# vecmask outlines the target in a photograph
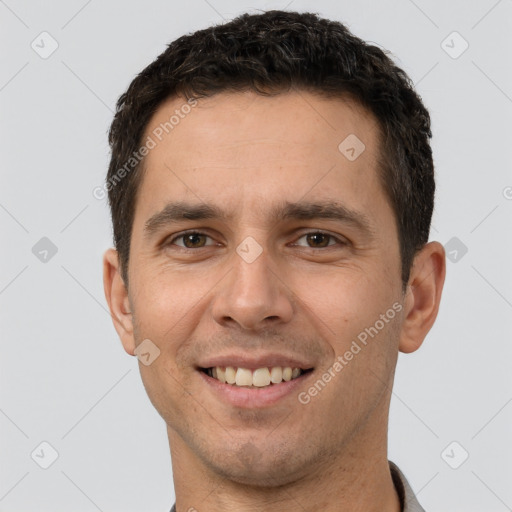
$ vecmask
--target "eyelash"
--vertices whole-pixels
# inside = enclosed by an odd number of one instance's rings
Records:
[[[302,234],[297,240],[299,240],[309,235],[323,235],[329,237],[329,241],[334,240],[340,245],[344,246],[348,245],[348,242],[337,237],[327,232],[319,230],[314,230]],[[203,232],[191,230],[189,231],[183,232],[173,237],[164,243],[164,247],[165,246],[175,245],[174,242],[185,237],[189,235],[202,235],[212,239],[212,237]],[[180,249],[188,251],[204,249],[212,246],[216,244],[212,244],[210,245],[204,246],[196,248],[189,248],[181,245],[177,245]],[[337,244],[329,244],[324,247],[312,247],[306,246],[306,248],[313,249],[324,249],[335,246]],[[299,247],[305,247],[304,245]]]

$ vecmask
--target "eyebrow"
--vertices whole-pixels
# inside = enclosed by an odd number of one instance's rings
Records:
[[[218,219],[227,220],[226,214],[217,206],[205,204],[193,204],[181,202],[167,204],[160,212],[155,214],[146,221],[144,227],[145,236],[149,237],[162,228],[168,225],[182,221],[189,220]]]
[[[351,209],[339,203],[328,201],[320,201],[312,202],[301,201],[293,203],[287,202],[271,207],[269,217],[275,221],[294,220],[311,220],[320,219],[333,220],[351,225],[369,235],[373,234],[374,230],[370,221],[364,213]],[[147,239],[163,228],[172,224],[189,220],[201,220],[212,219],[226,221],[234,217],[217,206],[205,203],[197,204],[182,202],[174,202],[166,205],[163,209],[152,216],[144,224],[144,235]]]
[[[290,219],[299,220],[307,220],[324,219],[337,221],[352,225],[357,228],[370,234],[373,232],[371,223],[367,216],[363,213],[349,208],[339,203],[333,202],[302,202],[291,203],[287,202],[281,207],[273,208],[274,217],[278,220],[286,220]]]

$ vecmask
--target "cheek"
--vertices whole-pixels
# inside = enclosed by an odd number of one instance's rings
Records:
[[[365,275],[359,272],[344,271],[340,269],[324,277],[316,276],[314,280],[303,281],[297,288],[297,295],[305,305],[305,313],[309,315],[311,320],[330,343],[335,351],[345,350],[346,345],[357,339],[358,335],[376,324],[379,331],[388,331],[396,316],[393,304],[400,298],[396,290],[397,285],[389,280],[374,278],[369,270]],[[381,315],[386,317],[381,321]],[[391,309],[389,315],[385,313]]]
[[[133,283],[134,294],[132,298],[135,315],[135,322],[139,338],[150,338],[165,350],[171,349],[173,344],[168,342],[177,339],[182,339],[188,335],[190,326],[197,320],[197,316],[200,312],[201,301],[208,293],[208,287],[204,280],[195,279],[191,282],[177,272],[163,274],[152,269],[148,269],[139,273]]]
[[[189,408],[182,402],[189,396],[185,391],[189,385],[188,378],[192,370],[180,361],[179,354],[187,345],[204,312],[201,301],[212,287],[202,280],[192,282],[176,272],[164,274],[157,269],[140,266],[138,276],[132,281],[133,289],[134,332],[137,345],[147,338],[158,347],[160,354],[149,366],[139,364],[140,373],[147,393],[154,406],[167,421],[173,417],[173,411]]]

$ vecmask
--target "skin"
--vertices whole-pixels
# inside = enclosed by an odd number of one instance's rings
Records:
[[[127,288],[122,280],[117,252],[111,248],[104,255],[104,286],[113,321],[126,352],[132,355],[142,340],[149,339],[160,349],[160,355],[149,367],[139,363],[142,379],[151,401],[167,424],[178,512],[194,508],[201,512],[225,511],[298,510],[399,512],[400,506],[387,463],[388,410],[398,352],[417,351],[436,318],[445,274],[445,255],[441,244],[431,241],[416,255],[407,287],[403,290],[397,228],[391,207],[378,178],[379,129],[374,117],[356,103],[296,91],[268,98],[251,92],[219,94],[200,102],[147,156],[134,217]],[[343,356],[364,329],[371,326],[395,304],[402,308],[307,405],[299,402],[295,391],[270,407],[241,408],[222,402],[204,382],[196,368],[200,358],[243,350],[252,355],[273,351],[294,354],[312,363],[314,376],[298,391],[305,391]],[[368,230],[344,221],[318,218],[278,220],[270,214],[282,201],[335,202],[366,216]],[[144,232],[145,223],[172,201],[217,205],[231,217],[185,221],[162,225],[148,236]],[[146,136],[186,102],[175,96],[160,106],[147,127]],[[355,134],[367,147],[355,161],[349,161],[337,147],[350,134]],[[260,256],[249,264],[236,252],[237,246],[250,235],[263,248]],[[191,228],[207,236],[189,239],[175,237]],[[332,237],[307,237],[321,230]]]

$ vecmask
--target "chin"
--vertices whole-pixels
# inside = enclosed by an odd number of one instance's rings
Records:
[[[208,461],[208,465],[216,473],[229,480],[246,486],[261,487],[277,487],[288,484],[301,478],[302,472],[307,465],[294,457],[287,451],[282,451],[263,441],[263,451],[251,442],[239,445],[238,449],[231,448],[229,455],[220,459],[216,457]],[[224,449],[218,450],[227,455]]]

